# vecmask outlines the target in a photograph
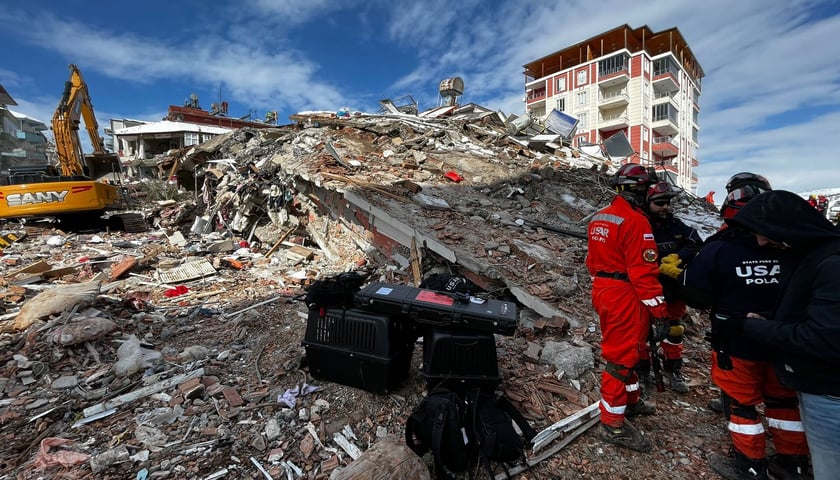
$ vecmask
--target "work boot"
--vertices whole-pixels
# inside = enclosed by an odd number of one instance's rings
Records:
[[[625,417],[630,418],[642,415],[651,415],[655,414],[656,410],[655,406],[646,402],[640,398],[638,402],[631,404],[627,405],[625,412]]]
[[[604,442],[610,443],[643,453],[647,453],[651,451],[652,445],[649,440],[644,437],[641,432],[636,429],[629,421],[625,419],[621,427],[611,427],[605,424],[601,423],[601,430],[600,434],[601,438]]]
[[[770,457],[768,463],[768,478],[775,480],[791,480],[814,479],[810,471],[810,466],[808,457],[803,455],[788,455],[778,454]]]
[[[672,371],[665,371],[664,375],[664,379],[668,384],[671,389],[679,393],[685,393],[689,392],[689,388],[687,378],[682,374],[680,368]]]
[[[751,459],[739,452],[733,449],[729,456],[725,456],[717,454],[710,455],[709,460],[710,467],[719,475],[726,480],[768,480],[767,471],[767,460],[763,458],[761,459]]]
[[[719,398],[714,398],[708,401],[707,407],[714,412],[719,413],[723,413],[723,403],[721,399]]]

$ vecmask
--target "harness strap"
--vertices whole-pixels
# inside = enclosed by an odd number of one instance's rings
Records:
[[[611,362],[607,362],[605,369],[606,373],[611,375],[621,381],[622,383],[627,384],[633,373],[632,368],[621,365]],[[625,374],[621,373],[622,369],[623,370],[628,372]]]

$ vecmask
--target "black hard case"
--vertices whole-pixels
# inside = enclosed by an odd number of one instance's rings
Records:
[[[394,389],[407,377],[417,334],[410,320],[393,318],[387,315],[373,313],[358,309],[316,309],[309,312],[306,331],[303,342],[311,375],[316,378],[358,388],[377,393],[386,393]]]
[[[428,329],[424,335],[423,344],[423,372],[429,392],[438,387],[444,387],[457,391],[463,391],[476,387],[493,392],[501,381],[494,335],[490,332],[470,331],[447,327],[434,327]]]
[[[450,294],[408,286],[373,282],[358,292],[355,297],[357,305],[369,310],[394,316],[405,316],[421,324],[435,326],[453,326],[506,335],[513,335],[518,325],[518,309],[515,303],[491,299],[482,299],[462,294]]]

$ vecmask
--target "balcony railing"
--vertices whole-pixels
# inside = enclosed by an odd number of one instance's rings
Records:
[[[668,121],[676,126],[679,126],[678,116],[674,110],[668,110],[670,111],[666,114],[653,115],[652,122]]]
[[[672,144],[670,145],[678,146],[674,137],[669,135],[670,136],[660,136],[654,137],[653,142],[655,144]]]
[[[541,89],[539,90],[534,90],[528,93],[527,97],[527,102],[531,102],[546,98],[546,91],[545,89]]]
[[[616,99],[622,99],[629,100],[629,97],[626,91],[622,90],[617,90],[615,91],[606,91],[601,93],[599,101],[606,101]]]

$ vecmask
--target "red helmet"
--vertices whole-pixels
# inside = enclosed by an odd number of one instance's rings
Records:
[[[650,186],[647,191],[647,202],[650,202],[661,199],[671,199],[677,195],[676,191],[667,182],[661,181]]]
[[[617,191],[623,191],[628,190],[645,192],[648,185],[656,181],[656,176],[654,172],[636,163],[628,163],[621,166],[616,172],[613,178],[612,183],[613,188]]]
[[[727,192],[731,192],[734,190],[743,186],[749,185],[757,187],[764,191],[770,191],[772,188],[768,180],[763,176],[749,172],[742,172],[734,175],[728,180],[725,187]]]
[[[737,212],[741,208],[754,197],[766,191],[758,186],[748,184],[735,189],[729,192],[720,209],[721,215],[724,219],[732,218]]]

